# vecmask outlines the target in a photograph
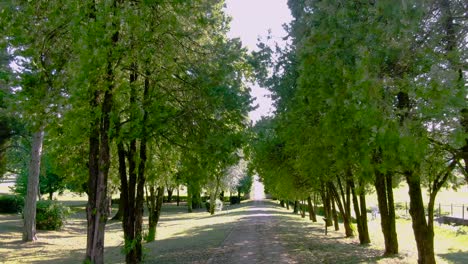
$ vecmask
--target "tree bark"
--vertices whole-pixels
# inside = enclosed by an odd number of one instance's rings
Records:
[[[143,257],[142,248],[142,239],[144,204],[144,188],[146,180],[145,174],[147,157],[147,144],[146,125],[148,114],[146,107],[149,88],[149,80],[145,79],[143,98],[143,118],[138,136],[130,140],[129,148],[126,152],[121,141],[118,143],[119,165],[119,171],[121,179],[121,183],[122,193],[126,198],[123,205],[124,209],[123,224],[125,243],[126,263],[140,263]],[[135,86],[138,76],[135,63],[130,74],[130,85],[131,89],[130,96],[130,105],[137,107],[137,91]],[[128,161],[128,183],[126,174],[127,173],[125,159]],[[137,150],[137,139],[140,138],[139,147],[139,153]],[[135,120],[135,116],[131,116],[131,120]]]
[[[295,200],[294,203],[293,213],[296,214],[299,212],[299,201],[297,200]]]
[[[354,182],[353,180],[349,180],[349,185],[351,189],[352,196],[354,209],[356,217],[358,232],[360,243],[362,245],[371,243],[370,242],[370,237],[368,232],[367,219],[367,215],[365,198],[365,194],[362,193],[362,189],[360,194],[359,195],[359,199],[360,203],[358,202],[358,198],[356,192]]]
[[[209,211],[211,215],[213,215],[215,214],[216,200],[218,198],[219,192],[220,181],[219,177],[216,177],[216,183],[215,190],[210,193],[210,206]]]
[[[85,261],[97,264],[104,263],[104,243],[105,227],[109,212],[108,207],[107,186],[108,176],[110,165],[110,145],[109,132],[111,128],[111,113],[113,106],[113,94],[115,76],[113,67],[114,57],[113,51],[119,39],[119,31],[115,30],[110,39],[112,45],[108,51],[105,79],[107,87],[104,89],[94,91],[94,97],[91,101],[91,108],[94,115],[91,124],[89,143],[90,145],[89,160],[88,164],[89,168],[88,193],[87,216],[87,241]],[[93,20],[96,18],[95,12],[96,8],[93,3],[89,17]],[[112,5],[114,16],[117,8],[117,2],[113,0]],[[117,29],[115,22],[111,22],[111,29]]]
[[[301,218],[305,218],[305,207],[304,200],[302,200],[300,204],[301,214]]]
[[[465,144],[461,149],[461,157],[464,161],[465,165],[464,167],[465,173],[464,172],[466,184],[467,183],[468,185],[468,139],[465,139]],[[461,110],[461,121],[460,121],[465,133],[468,133],[468,109],[466,108],[465,108]]]
[[[317,220],[315,212],[310,195],[309,195],[307,199],[308,206],[309,218],[311,221],[316,222],[317,222]]]
[[[25,198],[24,217],[23,237],[22,238],[25,242],[37,240],[36,231],[36,211],[39,183],[40,166],[41,162],[43,141],[44,137],[44,131],[45,127],[41,126],[38,131],[33,134],[33,138],[31,154],[31,160],[29,166],[29,171],[27,187],[27,193]]]
[[[108,133],[110,129],[110,114],[112,107],[112,95],[109,89],[104,94],[101,110],[101,115],[100,122],[96,120],[92,126],[92,132],[90,137],[89,178],[89,191],[87,211],[88,228],[87,237],[87,242],[86,259],[93,263],[103,263],[105,226],[107,221],[108,214],[107,182],[110,163],[110,153]],[[108,72],[112,75],[111,65],[109,65]],[[96,123],[100,125],[96,127]]]
[[[137,183],[135,211],[135,254],[130,254],[136,258],[131,263],[140,263],[143,258],[142,241],[144,205],[144,188],[146,180],[146,174],[145,176],[147,157],[147,130],[146,128],[148,116],[148,109],[149,93],[149,81],[148,77],[145,77],[144,85],[143,98],[143,119],[141,125],[139,162],[137,179]],[[162,196],[164,196],[164,188],[162,191]]]
[[[192,213],[193,212],[192,199],[192,188],[190,183],[187,183],[187,207],[188,213]]]
[[[352,237],[354,236],[354,232],[352,228],[351,223],[350,212],[347,213],[343,204],[347,204],[346,200],[342,202],[338,193],[333,183],[329,182],[329,189],[334,198],[337,203],[339,210],[343,220],[343,224],[345,229],[345,233],[346,237]],[[341,191],[342,190],[341,183],[342,182],[339,182],[340,186]],[[345,197],[343,197],[343,200],[345,200]],[[342,194],[344,194],[343,191]]]
[[[200,194],[200,190],[199,183],[195,182],[192,182],[187,184],[187,195],[188,211],[189,213],[193,211],[193,209],[198,209],[202,208],[202,203]]]
[[[336,209],[335,202],[335,198],[332,196],[331,200],[332,210],[333,221],[334,225],[335,231],[339,231],[339,226],[338,215]]]
[[[321,192],[321,196],[323,204],[324,214],[326,225],[327,226],[331,226],[333,225],[331,209],[330,198],[329,192],[326,189],[324,185],[322,185]]]
[[[153,186],[150,186],[150,196],[146,199],[148,199],[147,203],[148,205],[149,217],[149,226],[148,235],[146,240],[147,242],[151,242],[155,240],[157,224],[158,224],[162,210],[163,201],[164,197],[164,187],[161,186],[157,188],[157,195]]]
[[[410,213],[412,220],[412,225],[416,241],[418,252],[418,264],[436,264],[434,253],[434,233],[432,228],[430,228],[426,220],[423,201],[422,196],[421,184],[419,175],[415,175],[415,173],[411,171],[407,171],[405,174],[406,180],[408,184],[409,189],[410,203]]]
[[[167,198],[167,202],[170,203],[172,202],[173,192],[174,189],[172,188],[167,188],[167,192],[168,194]]]
[[[179,188],[179,184],[177,187],[176,193],[177,197],[176,195],[176,201],[178,207],[180,204],[180,199]]]
[[[376,190],[378,202],[379,211],[381,220],[381,229],[384,237],[385,245],[385,251],[384,255],[389,255],[398,254],[398,242],[396,230],[395,210],[393,198],[393,189],[392,185],[393,175],[390,173],[385,174],[381,173],[378,169],[375,169],[375,178],[374,185]],[[376,162],[380,162],[380,158],[381,157],[377,156],[373,158]]]

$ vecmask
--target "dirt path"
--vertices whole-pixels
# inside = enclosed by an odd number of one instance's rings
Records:
[[[207,262],[208,264],[217,263],[221,263],[225,264],[236,263],[252,264],[257,263],[297,263],[288,252],[284,246],[282,241],[278,236],[275,230],[281,221],[273,212],[272,204],[267,204],[261,201],[254,201],[251,207],[244,212],[245,216],[238,222],[228,235],[220,247],[220,251]]]

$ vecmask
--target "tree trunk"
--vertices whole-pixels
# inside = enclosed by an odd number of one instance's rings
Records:
[[[365,195],[362,189],[359,195],[360,204],[358,201],[354,184],[354,180],[349,180],[349,187],[350,185],[353,200],[353,204],[356,217],[358,232],[360,243],[362,245],[371,243],[370,242],[370,238],[368,230],[367,219],[367,213],[366,208]]]
[[[424,203],[423,203],[421,186],[420,177],[416,175],[412,171],[408,171],[404,173],[408,184],[409,189],[410,203],[410,213],[412,220],[412,225],[416,241],[418,252],[418,264],[435,264],[434,247],[434,234],[433,229],[428,226],[426,219],[424,208]]]
[[[104,99],[102,103],[101,118],[94,122],[99,127],[93,126],[90,137],[89,180],[89,192],[87,210],[87,220],[88,222],[86,260],[94,263],[103,263],[105,226],[107,221],[108,215],[107,183],[110,164],[110,153],[108,133],[110,129],[110,114],[112,106],[112,95],[110,90],[106,90],[104,95]],[[112,66],[108,65],[108,71],[112,76]]]
[[[137,155],[137,138],[131,139],[130,142],[129,151],[122,154],[128,159],[129,174],[128,185],[122,174],[127,172],[123,169],[118,169],[122,171],[121,175],[122,191],[126,193],[127,198],[124,207],[124,218],[123,225],[125,241],[125,245],[126,263],[140,263],[143,257],[142,250],[142,239],[144,204],[144,188],[146,180],[145,171],[147,158],[146,123],[148,116],[146,109],[147,100],[149,89],[149,80],[145,79],[144,85],[143,102],[143,119],[141,123],[139,151]],[[137,92],[134,84],[138,77],[135,63],[130,74],[130,84],[131,88],[130,97],[130,105],[137,106]],[[124,160],[121,165],[125,166]]]
[[[203,208],[203,204],[202,201],[199,187],[197,185],[197,187],[194,193],[193,192],[192,203],[193,208],[198,209]]]
[[[371,242],[369,234],[368,225],[367,212],[366,207],[366,202],[365,193],[360,193],[359,196],[360,200],[361,214],[362,233],[362,243],[360,244],[370,244]]]
[[[40,166],[41,162],[43,141],[44,135],[44,126],[41,126],[39,130],[33,134],[33,138],[31,154],[31,160],[29,166],[29,171],[27,187],[27,193],[25,198],[24,217],[23,238],[22,236],[23,241],[33,241],[37,240],[36,231],[36,205],[38,193],[39,183]]]
[[[157,194],[156,194],[153,186],[151,186],[150,189],[150,196],[146,199],[151,200],[146,203],[148,203],[149,219],[149,224],[148,235],[146,240],[147,242],[151,242],[155,240],[156,232],[157,225],[159,221],[162,209],[163,202],[164,196],[164,187],[161,186],[157,188]]]
[[[464,161],[465,165],[464,167],[465,173],[464,172],[466,184],[468,184],[468,139],[465,140],[465,144],[462,148],[461,153],[461,157]],[[468,109],[464,109],[462,110],[463,120],[463,124],[465,132],[466,133],[468,133]]]
[[[299,201],[297,200],[295,200],[294,203],[293,213],[296,214],[299,212]]]
[[[323,202],[324,216],[326,220],[326,226],[333,226],[332,215],[331,211],[330,196],[328,192],[326,191],[324,186],[322,186],[321,194],[322,202]]]
[[[342,203],[340,199],[339,195],[334,186],[332,182],[331,184],[330,182],[329,187],[331,193],[334,197],[336,201],[341,215],[343,220],[343,223],[345,230],[346,237],[352,237],[354,236],[354,232],[351,226],[351,220],[346,213]]]
[[[197,183],[193,182],[187,184],[187,197],[188,211],[189,213],[193,211],[193,209],[197,209],[202,208],[202,203],[200,193],[200,188]]]
[[[333,220],[335,231],[339,231],[339,225],[338,216],[335,205],[335,199],[332,197],[331,199],[332,211]]]
[[[381,221],[381,227],[384,238],[385,244],[385,255],[389,255],[398,254],[398,243],[396,229],[395,211],[393,198],[392,179],[392,174],[388,173],[383,175],[377,168],[375,171],[375,181],[374,183],[376,190]]]
[[[216,184],[214,192],[212,191],[210,194],[210,206],[209,211],[211,215],[213,215],[215,214],[216,200],[218,197],[219,194],[220,180],[218,176],[216,179]]]
[[[146,177],[145,173],[146,169],[147,153],[147,132],[146,128],[148,116],[149,88],[149,80],[146,76],[144,81],[143,104],[143,118],[141,122],[140,147],[138,172],[136,196],[135,213],[135,254],[130,254],[136,257],[134,263],[139,263],[142,261],[143,257],[142,241],[143,237],[143,225],[144,203],[144,188],[146,181]],[[164,196],[164,190],[162,195]]]
[[[290,209],[289,200],[286,200],[286,209],[289,210]]]
[[[177,190],[177,194],[176,201],[178,207],[180,203],[179,185],[178,187],[177,185],[177,189],[176,192]]]
[[[307,199],[308,206],[309,218],[311,221],[316,222],[317,222],[315,211],[312,203],[312,198],[311,200],[310,194]]]
[[[214,215],[215,214],[216,198],[217,196],[215,191],[212,191],[210,194],[210,206],[208,212],[209,210],[210,215]]]
[[[188,213],[192,213],[193,212],[192,199],[192,188],[190,183],[187,183],[187,207]]]
[[[167,198],[167,202],[170,203],[172,202],[173,192],[174,189],[172,188],[168,188],[167,191],[168,194]]]
[[[107,55],[106,73],[104,77],[107,87],[93,92],[94,96],[91,101],[91,107],[93,114],[91,125],[89,141],[90,147],[88,164],[89,168],[88,193],[87,216],[87,241],[85,261],[97,264],[104,263],[104,243],[105,227],[109,213],[108,209],[107,184],[110,165],[110,144],[109,133],[111,129],[111,113],[113,106],[114,73],[113,65],[115,58],[113,51],[119,39],[119,31],[115,30],[111,37],[111,46]],[[96,17],[95,13],[95,6],[92,6],[89,18]],[[112,7],[114,15],[117,9],[117,2],[113,0]],[[117,28],[115,22],[111,22],[112,31]]]
[[[305,200],[301,201],[300,205],[301,213],[301,218],[305,218],[305,205],[304,201]]]

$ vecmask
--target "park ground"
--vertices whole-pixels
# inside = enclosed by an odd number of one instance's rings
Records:
[[[356,238],[345,238],[343,231],[329,231],[325,237],[323,222],[313,223],[280,207],[276,201],[268,200],[246,201],[239,205],[225,207],[223,211],[211,216],[203,210],[188,214],[184,206],[177,207],[173,204],[166,204],[163,209],[163,214],[159,225],[156,242],[145,243],[145,263],[224,263],[401,263],[416,263],[417,256],[410,221],[402,219],[398,220],[398,233],[401,254],[392,258],[382,258],[383,250],[383,242],[378,219],[369,222],[372,246],[360,246]],[[68,195],[65,203],[72,207],[73,213],[62,231],[38,231],[39,240],[33,243],[21,243],[21,219],[19,215],[0,215],[0,263],[79,263],[84,255],[86,243],[85,197]],[[438,263],[468,263],[468,234],[460,233],[458,229],[452,227],[436,226],[436,248]],[[105,259],[107,263],[124,263],[124,257],[121,251],[123,239],[120,222],[109,221],[107,225]]]

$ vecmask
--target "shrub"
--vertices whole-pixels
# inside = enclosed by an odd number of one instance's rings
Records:
[[[236,204],[240,204],[240,200],[237,196],[234,196],[230,197],[230,204],[232,205]]]
[[[37,202],[36,219],[36,228],[40,230],[60,230],[63,226],[67,217],[69,216],[70,212],[70,208],[60,203],[54,201],[46,200],[42,200]]]
[[[1,195],[0,198],[0,213],[17,213],[21,212],[24,206],[24,202],[23,198],[20,197],[15,195]]]
[[[456,233],[457,237],[459,235],[467,235],[468,233],[468,226],[461,226],[456,229]]]

